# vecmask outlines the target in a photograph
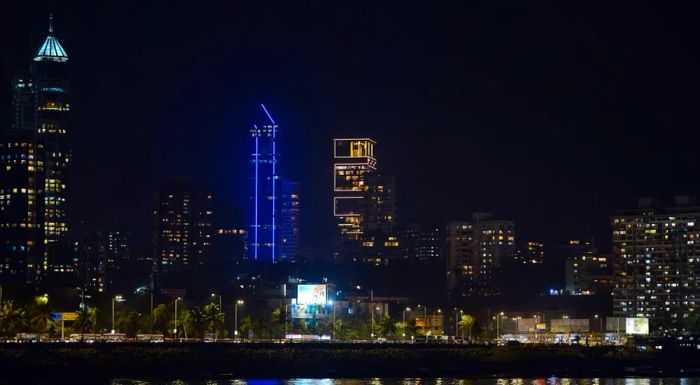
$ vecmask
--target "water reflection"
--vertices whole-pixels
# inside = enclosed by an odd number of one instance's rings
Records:
[[[111,381],[109,385],[700,385],[700,378],[567,378],[549,377],[547,378],[506,378],[472,379],[436,378],[427,379],[423,378],[402,378],[332,379],[243,379],[209,380],[187,381],[183,380],[161,381],[151,381],[139,379],[116,379]]]

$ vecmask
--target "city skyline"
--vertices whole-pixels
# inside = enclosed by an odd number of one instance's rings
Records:
[[[571,58],[545,50],[563,42],[557,38],[523,42],[534,51],[521,57],[523,75],[503,75],[485,68],[503,58],[496,52],[479,48],[467,34],[456,34],[461,45],[428,47],[426,41],[446,34],[449,27],[465,33],[474,27],[496,32],[485,20],[463,30],[454,18],[436,9],[421,17],[418,5],[401,12],[388,5],[378,7],[377,14],[394,21],[393,28],[381,29],[377,17],[355,13],[334,15],[348,25],[357,18],[372,27],[364,33],[384,41],[423,17],[444,20],[446,27],[432,32],[412,30],[419,52],[411,51],[401,43],[393,48],[373,44],[365,48],[376,57],[376,68],[356,60],[355,51],[328,57],[341,68],[335,75],[323,66],[324,84],[312,82],[305,88],[299,84],[314,72],[303,68],[309,61],[290,52],[313,53],[312,58],[332,50],[325,42],[312,39],[315,51],[298,44],[298,40],[258,26],[238,35],[209,73],[200,70],[222,51],[213,48],[221,38],[215,33],[208,35],[212,45],[194,46],[205,35],[179,36],[182,44],[198,59],[194,62],[166,56],[166,48],[175,44],[163,34],[179,24],[197,26],[211,11],[198,10],[191,15],[182,14],[185,8],[149,8],[156,16],[149,25],[143,16],[130,21],[128,29],[119,28],[131,8],[128,4],[112,9],[109,17],[90,18],[70,2],[51,10],[29,3],[17,6],[12,32],[4,37],[15,54],[3,58],[3,78],[10,79],[21,66],[28,37],[34,35],[33,47],[40,45],[48,13],[54,11],[62,45],[70,47],[72,67],[87,75],[74,79],[78,111],[73,113],[74,158],[84,181],[75,186],[76,202],[70,202],[74,226],[111,230],[130,229],[141,244],[148,242],[150,199],[158,184],[175,176],[191,176],[199,186],[212,186],[217,197],[243,208],[246,196],[233,187],[246,182],[247,170],[242,144],[258,102],[268,103],[295,135],[285,147],[299,149],[298,156],[287,157],[289,173],[298,174],[303,196],[321,197],[302,211],[305,241],[321,255],[330,255],[331,221],[324,202],[330,202],[324,162],[315,162],[314,154],[326,154],[331,137],[368,135],[378,141],[384,171],[397,177],[401,217],[445,223],[468,219],[472,212],[489,211],[517,222],[521,239],[542,239],[546,244],[571,238],[593,236],[601,249],[610,250],[609,219],[618,207],[632,207],[636,198],[647,196],[669,198],[675,195],[695,195],[699,188],[696,178],[684,178],[697,156],[687,140],[677,144],[677,156],[663,147],[656,161],[621,175],[614,166],[634,155],[633,148],[645,148],[664,137],[664,117],[675,112],[674,129],[679,136],[692,137],[697,121],[683,103],[672,103],[697,81],[697,74],[686,71],[696,58],[691,52],[671,76],[685,76],[684,81],[665,84],[632,83],[649,64],[631,59],[647,58],[637,43],[628,47],[630,58],[611,54],[603,36],[617,42],[642,40],[610,28],[612,20],[584,9],[573,18],[599,32],[588,40],[574,39],[575,45],[591,53],[608,57],[631,72],[618,80],[597,69],[543,67],[556,70],[549,74],[533,66],[533,60],[564,64],[574,63]],[[445,66],[444,55],[454,55],[457,67],[484,73],[483,83],[466,74],[453,78],[459,86],[449,87],[439,76],[432,81],[415,70],[440,67],[453,76],[460,72]],[[274,17],[288,29],[295,20],[311,29],[297,31],[299,39],[329,27],[282,5],[283,13]],[[126,72],[128,61],[160,63],[154,57],[165,58],[176,65],[152,80],[139,68]],[[591,108],[607,97],[616,106],[653,115],[643,120],[628,113],[629,124],[606,108],[601,115]],[[348,82],[364,82],[384,74],[387,80],[369,88],[370,100],[360,104],[357,90],[344,97]],[[514,30],[506,28],[493,36],[495,47],[510,48],[518,40]],[[288,61],[268,61],[260,68],[245,63],[242,53],[263,53],[267,60],[284,54]],[[534,111],[549,110],[552,123],[518,105],[527,91],[533,91]],[[452,9],[468,19],[497,14],[495,8]],[[575,23],[568,26],[550,26],[578,39],[590,30]],[[534,21],[567,12],[527,8],[525,13]],[[234,60],[237,71],[248,74],[251,80],[216,75]],[[140,94],[123,94],[119,83],[146,91],[154,108],[147,108]],[[355,50],[362,45],[344,29],[331,32]],[[479,161],[484,167],[469,170],[469,176],[453,177],[455,167]],[[573,75],[593,76],[601,91],[590,90]],[[630,94],[637,86],[651,91],[663,86],[666,92],[648,92],[645,100]],[[567,78],[573,91],[554,90],[552,81]],[[112,49],[88,55],[90,45],[98,40]],[[138,37],[146,38],[150,49],[142,50],[128,44]],[[581,99],[581,108],[551,102],[557,94],[569,103]],[[416,91],[404,93],[394,86],[413,80]],[[543,37],[545,30],[530,26],[525,38]],[[685,35],[666,31],[660,35],[671,41],[683,41]],[[387,74],[402,58],[410,70]],[[264,9],[246,5],[237,15],[256,14]],[[524,80],[530,74],[542,82],[545,92]],[[119,111],[112,120],[100,120],[97,112]],[[289,96],[300,92],[312,93],[308,103]],[[651,49],[678,56],[651,39]],[[441,154],[422,164],[414,154]],[[113,96],[108,104],[91,96],[102,92]],[[487,101],[497,102],[480,114],[473,110]],[[402,109],[422,102],[424,113]],[[311,16],[328,10],[322,7],[306,7]],[[647,172],[654,174],[660,183],[643,182]],[[472,94],[462,94],[467,83],[476,85]],[[494,99],[500,89],[515,97]],[[191,151],[197,161],[192,162],[179,155]],[[506,12],[501,17],[518,20],[516,12]],[[657,101],[659,108],[636,108]],[[240,28],[247,23],[240,16],[234,16]],[[96,33],[82,35],[80,25]],[[658,15],[659,21],[670,22],[669,15]],[[123,180],[140,187],[125,189]],[[560,108],[576,112],[563,117]],[[488,88],[486,78],[494,81],[495,89]],[[129,148],[127,156],[114,149]],[[353,72],[346,63],[359,64]],[[318,103],[321,94],[329,103]],[[435,107],[446,102],[449,109]],[[209,104],[213,112],[202,113]],[[211,23],[219,28],[229,23]],[[124,52],[105,60],[113,52]],[[260,46],[251,49],[256,38]],[[0,112],[8,112],[6,102]],[[654,65],[666,65],[654,59]]]
[[[511,382],[556,383],[560,374],[585,382],[612,383],[648,375],[664,382],[696,372],[700,357],[700,180],[697,176],[700,118],[696,112],[700,59],[686,21],[687,14],[637,6],[631,18],[627,8],[585,6],[539,7],[526,5],[399,2],[303,4],[298,2],[193,4],[187,2],[90,4],[66,1],[47,10],[35,0],[11,6],[0,75],[8,83],[0,91],[0,173],[0,367],[7,378],[72,377],[134,381],[221,374],[220,381],[242,381],[261,370],[271,378],[356,378],[360,383],[405,377],[402,381],[452,381],[465,374],[473,381],[509,372]],[[34,20],[46,10],[44,27]]]

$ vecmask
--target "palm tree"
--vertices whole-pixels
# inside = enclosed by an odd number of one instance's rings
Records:
[[[27,313],[29,314],[29,325],[32,332],[36,333],[40,342],[41,334],[48,331],[52,328],[54,322],[51,316],[51,313],[48,306],[48,302],[45,296],[35,297],[35,302],[29,309]]]
[[[14,301],[4,301],[0,310],[0,333],[7,339],[9,335],[14,335],[22,329],[27,323],[25,310],[21,308],[15,307]]]
[[[242,336],[251,335],[251,331],[252,333],[256,328],[256,323],[254,319],[249,315],[247,315],[240,320],[239,328]]]
[[[97,323],[97,312],[96,308],[92,307],[85,307],[78,311],[78,317],[73,326],[73,328],[80,332],[81,336],[81,343],[84,339],[84,334],[88,331],[95,332]]]
[[[475,322],[475,318],[472,316],[468,314],[463,314],[458,324],[460,328],[467,328],[469,332],[468,334],[469,338],[470,340],[472,336],[472,328]]]
[[[218,304],[210,303],[204,306],[203,312],[205,323],[210,331],[216,336],[217,332],[220,328],[224,321],[224,313],[221,312]]]
[[[161,332],[165,336],[168,332],[168,325],[171,319],[171,313],[168,309],[167,304],[160,304],[154,308],[153,314],[152,327],[154,331],[157,330]]]
[[[138,333],[139,329],[139,319],[140,315],[132,309],[122,309],[117,313],[116,320],[116,325],[119,330],[123,331],[130,337],[134,337]]]
[[[190,310],[184,314],[183,322],[184,326],[187,330],[191,331],[194,337],[199,337],[203,335],[206,329],[207,325],[207,321],[205,315],[203,311],[200,307],[194,307]]]
[[[388,316],[382,318],[379,322],[378,329],[380,337],[381,336],[388,339],[395,335],[396,329],[394,321]]]

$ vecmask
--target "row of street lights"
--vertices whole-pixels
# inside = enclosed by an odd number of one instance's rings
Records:
[[[112,323],[111,334],[116,334],[115,323],[115,303],[127,301],[122,295],[117,295],[112,297],[112,301],[111,311],[112,309],[111,319]],[[174,302],[174,334],[177,339],[178,333],[178,302],[184,300],[180,297],[177,297]],[[243,300],[239,299],[234,303],[235,309],[235,324],[234,335],[237,339],[239,333],[238,330],[238,306],[244,304]],[[210,297],[218,297],[219,301],[219,311],[222,311],[222,297],[218,294],[212,293]],[[82,288],[77,288],[81,290],[81,309],[84,308],[84,292]],[[153,319],[154,315],[153,308],[153,296],[151,292],[151,318]],[[215,334],[215,341],[217,337]]]

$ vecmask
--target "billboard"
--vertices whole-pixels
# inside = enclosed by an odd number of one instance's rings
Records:
[[[296,303],[299,305],[325,305],[327,301],[327,286],[323,284],[299,284],[298,287],[297,299]]]
[[[625,330],[626,334],[645,335],[649,334],[649,318],[626,318]]]

